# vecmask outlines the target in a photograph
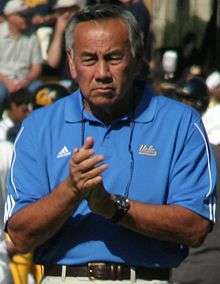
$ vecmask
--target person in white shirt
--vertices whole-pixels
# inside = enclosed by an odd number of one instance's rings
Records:
[[[0,283],[8,284],[12,284],[12,279],[11,274],[9,268],[9,262],[4,233],[4,224],[3,220],[4,212],[4,205],[6,193],[5,191],[8,172],[10,166],[13,150],[13,145],[11,142],[7,141],[1,141],[0,144],[0,198]]]
[[[3,11],[5,20],[0,25],[0,107],[2,107],[3,102],[13,93],[25,88],[28,88],[31,93],[42,83],[38,80],[41,73],[42,65],[42,56],[39,41],[35,33],[29,31],[29,20],[28,7],[20,0],[11,0],[6,3]]]

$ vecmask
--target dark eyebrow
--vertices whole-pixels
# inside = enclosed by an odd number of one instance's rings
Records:
[[[107,55],[121,54],[124,52],[120,49],[114,49],[116,50],[112,50],[107,53]]]
[[[88,52],[86,51],[84,52],[79,56],[84,57],[95,56],[96,54],[92,52]]]

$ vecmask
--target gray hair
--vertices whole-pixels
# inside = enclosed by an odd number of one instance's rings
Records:
[[[131,12],[125,8],[119,5],[103,4],[96,4],[98,5],[87,6],[74,15],[69,22],[66,28],[65,34],[66,48],[67,51],[72,51],[74,46],[73,34],[77,25],[82,22],[93,21],[97,21],[107,19],[120,19],[127,25],[129,34],[129,41],[130,43],[132,56],[137,59],[141,59],[143,52],[143,35],[141,30],[135,18]]]

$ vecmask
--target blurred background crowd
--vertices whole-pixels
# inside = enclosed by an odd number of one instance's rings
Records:
[[[162,94],[190,105],[201,114],[210,141],[216,154],[217,163],[220,158],[220,80],[220,0],[214,0],[126,0],[98,0],[0,0],[0,190],[0,284],[14,284],[39,283],[43,272],[43,268],[32,264],[31,255],[18,255],[10,248],[10,240],[3,234],[3,210],[4,206],[7,174],[11,161],[15,139],[23,119],[34,109],[48,105],[61,98],[68,95],[77,89],[77,83],[70,79],[66,58],[64,32],[69,19],[86,4],[93,5],[97,3],[112,3],[125,6],[135,15],[143,31],[145,48],[144,56],[145,64],[139,78],[145,80],[154,88],[158,95]],[[220,282],[220,272],[218,268],[220,261],[220,231],[217,218],[216,226],[205,243],[201,248],[192,250],[189,256],[180,268],[174,269],[172,279],[173,283],[215,284]],[[217,217],[219,212],[217,205]]]

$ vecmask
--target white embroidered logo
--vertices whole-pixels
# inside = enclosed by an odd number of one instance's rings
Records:
[[[64,146],[57,155],[57,158],[61,158],[71,155],[71,152],[66,148],[68,147]]]
[[[142,144],[139,149],[138,153],[141,155],[153,156],[157,156],[157,150],[153,147],[155,146],[151,145],[150,146]]]

